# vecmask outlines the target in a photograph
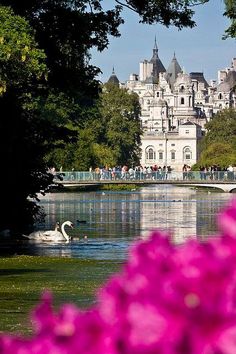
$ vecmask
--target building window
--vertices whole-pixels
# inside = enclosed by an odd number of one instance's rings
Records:
[[[159,144],[159,146],[163,146],[163,144]]]
[[[171,144],[171,146],[175,146],[175,144]]]
[[[146,159],[151,160],[155,160],[156,156],[156,155],[155,151],[153,147],[148,147],[146,150]]]
[[[181,101],[181,102],[179,103],[184,104],[184,98],[182,96]]]
[[[218,97],[218,99],[222,99],[222,94],[220,93]]]
[[[163,152],[159,152],[159,160],[163,160]]]
[[[183,150],[183,155],[184,161],[188,161],[192,159],[192,152],[190,148],[191,147],[185,147]]]
[[[171,159],[172,161],[175,160],[175,151],[171,151]]]
[[[185,134],[189,134],[189,130],[185,130]]]
[[[156,95],[156,97],[159,97],[159,92],[157,92]]]

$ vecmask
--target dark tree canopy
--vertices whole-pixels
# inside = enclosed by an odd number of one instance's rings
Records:
[[[180,29],[184,27],[191,27],[195,26],[195,22],[193,21],[192,17],[194,13],[193,7],[197,5],[204,4],[210,0],[178,0],[180,1],[172,0],[167,1],[163,0],[114,0],[119,4],[128,8],[138,13],[141,18],[141,22],[151,24],[156,23],[160,23],[168,27],[171,25],[173,25]]]
[[[86,99],[97,94],[98,88],[98,83],[94,78],[99,73],[99,69],[89,64],[90,55],[88,51],[92,48],[96,48],[101,51],[108,46],[108,35],[119,36],[118,27],[123,21],[120,17],[120,7],[118,6],[113,10],[103,11],[99,1],[83,1],[39,0],[26,1],[2,0],[0,3],[4,5],[10,5],[18,15],[25,16],[35,31],[36,40],[39,44],[39,47],[44,49],[47,57],[47,65],[49,69],[48,85],[76,97],[81,100]]]

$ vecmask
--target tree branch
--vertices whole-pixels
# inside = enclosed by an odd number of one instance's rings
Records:
[[[132,7],[127,4],[120,2],[122,1],[116,0],[115,1],[115,2],[122,6],[123,6],[135,12],[136,13],[138,13],[137,10],[136,10]]]
[[[203,0],[197,3],[193,3],[189,5],[190,7],[197,6],[204,4],[210,1],[208,0]]]

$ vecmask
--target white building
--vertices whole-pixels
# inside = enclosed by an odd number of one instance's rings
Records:
[[[203,73],[197,72],[186,73],[179,64],[174,53],[173,59],[166,70],[159,57],[157,45],[155,40],[151,61],[145,60],[140,63],[139,70],[139,75],[135,74],[131,74],[128,80],[123,84],[119,83],[114,71],[108,81],[126,88],[138,94],[141,106],[141,122],[143,130],[141,166],[170,166],[176,171],[181,170],[184,164],[191,166],[197,162],[198,158],[198,145],[204,133],[205,124],[219,111],[225,108],[232,107],[236,107],[236,58],[233,59],[231,67],[218,71],[218,82],[213,81],[209,84],[205,79]]]

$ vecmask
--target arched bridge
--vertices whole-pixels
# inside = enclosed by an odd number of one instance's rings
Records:
[[[234,172],[222,171],[215,171],[207,173],[201,171],[181,172],[176,172],[172,171],[167,173],[163,172],[153,171],[150,173],[143,173],[139,171],[135,171],[132,174],[128,172],[125,173],[108,171],[100,172],[94,172],[68,171],[66,172],[59,172],[55,173],[54,182],[63,185],[64,187],[95,186],[110,184],[134,184],[138,185],[159,184],[168,184],[186,186],[198,187],[217,188],[225,192],[231,192],[235,189],[236,191],[236,175]]]

